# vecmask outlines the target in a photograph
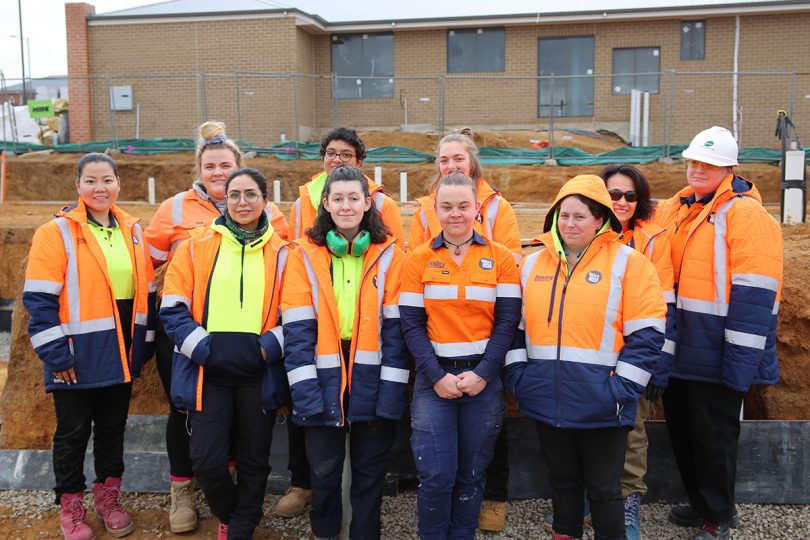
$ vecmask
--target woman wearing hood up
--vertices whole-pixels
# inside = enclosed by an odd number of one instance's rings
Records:
[[[602,179],[594,175],[579,175],[564,184],[545,219],[544,232],[538,239],[543,248],[525,258],[520,268],[523,297],[523,319],[515,343],[506,360],[506,383],[518,400],[520,412],[535,419],[543,453],[549,465],[553,497],[553,539],[578,538],[582,536],[584,491],[588,493],[596,539],[624,539],[623,495],[620,484],[628,430],[632,428],[639,399],[656,367],[664,341],[665,303],[655,268],[641,253],[616,241],[622,226],[612,211],[611,199]]]

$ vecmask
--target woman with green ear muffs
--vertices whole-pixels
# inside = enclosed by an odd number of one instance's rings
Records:
[[[306,451],[311,465],[312,498],[311,525],[315,538],[335,538],[342,532],[341,486],[347,434],[353,471],[351,489],[352,519],[349,538],[380,538],[380,507],[389,454],[395,439],[395,424],[405,411],[405,390],[409,375],[408,360],[401,331],[398,305],[403,252],[395,243],[370,197],[368,182],[359,169],[338,165],[329,175],[314,224],[298,242],[299,246],[290,256],[282,297],[282,316],[285,347],[285,365],[292,394],[292,421],[305,428]]]

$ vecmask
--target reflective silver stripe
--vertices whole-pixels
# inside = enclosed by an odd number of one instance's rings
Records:
[[[282,323],[287,324],[304,320],[312,320],[316,319],[314,308],[311,306],[304,306],[296,308],[288,309],[282,312]]]
[[[454,285],[435,285],[429,284],[424,286],[424,299],[429,300],[453,300],[458,298],[458,286]]]
[[[663,334],[665,330],[664,321],[656,318],[645,318],[628,321],[623,321],[623,332],[625,336],[627,336],[639,330],[646,328],[652,328]]]
[[[188,298],[181,295],[164,295],[161,300],[160,304],[161,308],[170,308],[175,306],[179,304],[183,304],[187,306],[187,308],[191,309],[191,300]]]
[[[542,248],[541,250],[533,253],[527,256],[524,261],[521,271],[521,285],[523,290],[525,290],[527,286],[528,280],[532,272],[533,268],[536,263],[537,259],[544,250]]]
[[[725,332],[725,341],[729,343],[756,349],[764,350],[766,343],[766,337],[760,335],[742,332],[726,329]]]
[[[301,249],[302,256],[305,264],[305,268],[310,286],[314,312],[317,318],[319,310],[319,286],[314,268],[310,261],[305,249]]]
[[[497,294],[495,287],[469,286],[465,286],[465,296],[466,300],[475,300],[489,302],[495,302]],[[452,288],[456,290],[456,287]]]
[[[194,331],[187,336],[180,348],[180,352],[190,359],[194,349],[208,334],[202,327],[197,327]]]
[[[367,351],[359,349],[355,351],[354,360],[354,364],[373,365],[381,365],[381,359],[380,355],[378,351]]]
[[[650,379],[651,375],[650,373],[631,364],[619,361],[616,365],[615,373],[644,387],[647,385]]]
[[[512,252],[512,254],[515,259],[516,265],[519,265],[522,259],[522,254],[518,253]]]
[[[400,318],[399,307],[398,305],[384,305],[383,308],[383,318],[387,319]]]
[[[499,208],[499,204],[501,197],[497,194],[493,197],[492,197],[487,205],[485,210],[487,226],[487,237],[492,240],[493,234],[495,223],[498,213]]]
[[[409,370],[387,366],[381,366],[380,379],[381,380],[405,384],[408,382],[409,376]]]
[[[66,277],[67,295],[71,321],[78,321],[81,319],[80,298],[77,255],[72,233],[67,218],[61,217],[55,220],[60,231],[63,241],[67,258]]]
[[[527,352],[525,348],[517,349],[509,350],[505,357],[505,366],[520,362],[527,362]]]
[[[521,298],[521,289],[520,285],[516,284],[497,284],[496,289],[497,297],[502,298]]]
[[[677,299],[677,307],[686,311],[725,317],[728,312],[728,305],[723,302],[713,302],[689,298],[680,295]]]
[[[148,247],[151,257],[156,260],[165,261],[168,259],[168,252],[159,249],[148,243]]]
[[[676,344],[673,340],[665,339],[664,344],[662,350],[662,352],[674,355],[676,351]]]
[[[276,271],[279,276],[283,274],[286,269],[286,265],[288,260],[289,250],[288,246],[282,246],[279,250],[277,256],[277,260]]]
[[[147,323],[148,314],[146,313],[136,313],[134,319],[136,325],[140,325],[145,326]]]
[[[428,219],[427,217],[424,209],[423,208],[420,214],[420,219],[422,226],[425,231],[427,231],[429,226]]]
[[[648,259],[652,254],[654,249],[654,245],[657,235],[651,238],[646,248],[645,252],[648,256]]]
[[[564,346],[560,348],[560,359],[564,361],[613,367],[615,366],[618,358],[618,353],[597,351],[590,349],[578,348]],[[557,353],[557,345],[542,346],[538,345],[528,345],[527,350],[529,360],[555,360]]]
[[[676,301],[676,296],[674,290],[664,290],[663,293],[664,302],[667,303],[675,303]]]
[[[298,240],[301,236],[301,198],[299,197],[295,202],[293,206],[293,211],[294,211],[296,227],[295,228],[293,240]]]
[[[114,330],[115,328],[115,317],[104,318],[78,322],[62,323],[61,328],[66,335],[77,335],[103,331]]]
[[[779,308],[780,302],[776,301],[778,302],[775,302],[772,312],[773,315],[777,315],[779,311]]]
[[[157,292],[157,286],[155,281],[149,281],[148,284],[148,293]]]
[[[145,341],[149,343],[154,342],[156,333],[154,330],[147,330],[146,333],[145,337]]]
[[[731,279],[732,284],[735,284],[766,289],[777,293],[779,286],[779,281],[776,279],[768,276],[757,274],[732,274]]]
[[[450,358],[464,356],[469,356],[483,354],[485,350],[489,340],[483,340],[471,342],[460,342],[442,343],[430,341],[437,356]]]
[[[45,280],[25,280],[23,292],[42,293],[46,293],[59,296],[62,291],[64,284],[60,282],[56,282]]]
[[[726,241],[727,223],[726,216],[730,208],[736,201],[738,197],[734,197],[721,206],[715,215],[714,230],[714,259],[713,264],[715,288],[715,303],[724,303],[727,301],[726,280]]]
[[[618,317],[618,313],[622,298],[623,290],[622,282],[626,271],[628,260],[633,250],[627,246],[621,245],[615,257],[611,270],[611,277],[609,293],[605,308],[605,315],[600,348],[601,352],[613,352],[616,336],[616,332],[613,326]]]
[[[402,306],[415,307],[424,308],[424,298],[423,294],[419,293],[407,292],[400,292],[399,305]]]
[[[276,339],[283,352],[284,346],[284,341],[283,330],[281,326],[276,326],[268,330]]]
[[[182,192],[175,195],[172,200],[172,225],[176,227],[183,223],[183,203],[186,193],[187,192]]]
[[[525,331],[525,315],[522,315],[521,320],[519,323],[518,329],[521,330]]]
[[[382,212],[383,205],[385,201],[385,194],[381,191],[378,190],[372,195],[372,199],[374,203],[377,210]]]
[[[179,245],[186,241],[185,239],[181,240],[177,240],[172,242],[170,246],[170,253],[174,253],[177,249]],[[191,245],[192,251],[192,258],[193,256],[193,242],[189,245]]]
[[[382,352],[382,326],[383,318],[390,318],[386,313],[386,308],[390,314],[391,307],[396,308],[398,318],[398,306],[383,306],[386,284],[387,274],[390,268],[394,254],[394,249],[393,245],[389,245],[384,250],[377,263],[377,332],[378,350]]]
[[[317,379],[317,373],[315,365],[307,365],[305,366],[299,367],[292,370],[287,373],[288,382],[290,386],[302,381],[312,379]]]
[[[316,365],[318,369],[322,369],[335,368],[340,367],[341,363],[339,354],[326,354],[322,355],[317,355],[316,360]]]
[[[65,337],[64,333],[61,326],[55,326],[38,333],[30,337],[30,341],[34,349],[51,342],[59,339]]]

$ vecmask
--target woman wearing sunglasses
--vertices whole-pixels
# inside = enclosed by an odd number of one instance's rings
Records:
[[[624,503],[626,539],[633,540],[640,538],[640,502],[647,489],[644,479],[647,468],[647,456],[648,442],[644,426],[650,412],[650,403],[660,399],[672,368],[675,338],[675,297],[673,283],[674,277],[669,236],[665,230],[649,221],[654,212],[655,204],[650,195],[649,183],[641,171],[630,165],[612,165],[603,169],[598,175],[604,180],[612,202],[613,210],[622,227],[620,241],[644,254],[654,265],[661,283],[667,305],[665,344],[649,383],[640,399],[633,429],[628,434],[624,468],[621,476],[622,494],[625,499]]]

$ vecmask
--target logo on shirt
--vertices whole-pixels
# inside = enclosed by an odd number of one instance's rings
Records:
[[[493,269],[495,265],[493,260],[485,257],[486,258],[481,258],[479,261],[479,267],[484,270],[489,270]]]
[[[590,271],[586,274],[585,278],[587,282],[591,284],[595,284],[602,280],[602,275],[600,272],[596,271]]]
[[[552,281],[554,276],[550,275],[535,275],[534,280],[536,282],[541,282]]]
[[[443,268],[445,267],[445,263],[441,261],[429,261],[426,266],[428,268]]]

